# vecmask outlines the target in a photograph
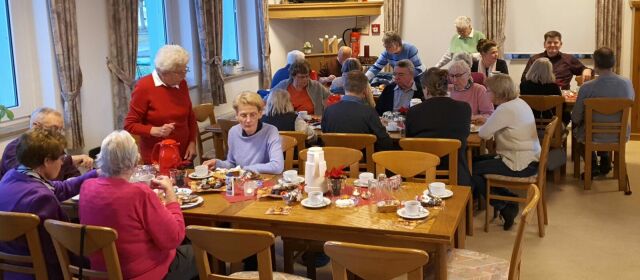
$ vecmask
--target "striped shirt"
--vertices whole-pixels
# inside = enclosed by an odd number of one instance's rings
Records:
[[[366,75],[370,80],[377,75],[388,63],[393,67],[401,60],[405,59],[409,59],[413,63],[415,70],[414,77],[419,75],[422,71],[422,64],[418,55],[418,49],[414,46],[408,43],[403,43],[401,52],[396,54],[387,52],[386,50],[382,52],[380,56],[377,60],[374,65],[369,68]]]

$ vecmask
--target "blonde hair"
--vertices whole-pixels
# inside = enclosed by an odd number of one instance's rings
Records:
[[[165,45],[159,49],[156,55],[154,60],[156,69],[160,72],[168,72],[172,71],[177,70],[178,67],[187,65],[190,59],[189,54],[184,48],[178,45]]]
[[[494,94],[494,99],[505,102],[515,99],[519,96],[518,92],[516,90],[515,85],[513,81],[509,75],[503,74],[495,74],[485,80],[485,84],[490,91]]]
[[[556,79],[553,70],[553,66],[549,59],[542,57],[544,58],[539,58],[535,60],[529,69],[525,77],[526,79],[535,83],[544,84],[554,83]]]
[[[240,105],[244,105],[255,106],[258,110],[259,111],[263,111],[264,107],[264,102],[261,97],[257,93],[248,91],[245,91],[236,96],[233,102],[233,108],[236,112],[237,113],[238,112],[238,108]]]
[[[269,95],[267,101],[266,108],[266,112],[265,112],[267,116],[271,116],[289,113],[295,111],[291,101],[289,92],[283,89],[274,89]]]

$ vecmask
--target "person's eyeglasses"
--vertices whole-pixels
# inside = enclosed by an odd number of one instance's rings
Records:
[[[452,78],[458,78],[462,77],[467,73],[460,73],[458,74],[449,74],[449,77]]]
[[[183,71],[178,70],[176,71],[173,72],[177,74],[181,74],[183,75],[191,71],[190,70],[190,69],[187,65]]]

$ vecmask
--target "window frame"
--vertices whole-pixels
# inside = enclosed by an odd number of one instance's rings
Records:
[[[11,80],[13,80],[13,93],[15,105],[14,106],[4,105],[10,109],[18,107],[20,104],[19,99],[18,88],[16,77],[15,61],[13,41],[12,23],[10,9],[9,0],[0,0],[4,3],[6,10],[4,11],[0,11],[4,13],[6,17],[7,24],[6,28],[7,30],[9,58],[10,64]]]

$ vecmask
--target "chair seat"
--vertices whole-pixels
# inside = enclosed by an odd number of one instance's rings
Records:
[[[520,183],[536,183],[537,181],[537,174],[533,176],[527,177],[513,177],[501,175],[493,174],[487,174],[483,176],[487,179],[502,181]]]
[[[495,257],[474,251],[462,249],[454,249],[451,253],[448,260],[447,271],[448,279],[460,279],[489,280],[508,279],[509,267],[510,264],[508,260]]]
[[[273,280],[309,280],[309,278],[307,278],[300,276],[285,273],[277,272],[273,272]],[[258,279],[258,275],[259,276],[257,271],[240,271],[242,272],[237,272],[230,275],[228,276],[233,278],[250,279]]]

